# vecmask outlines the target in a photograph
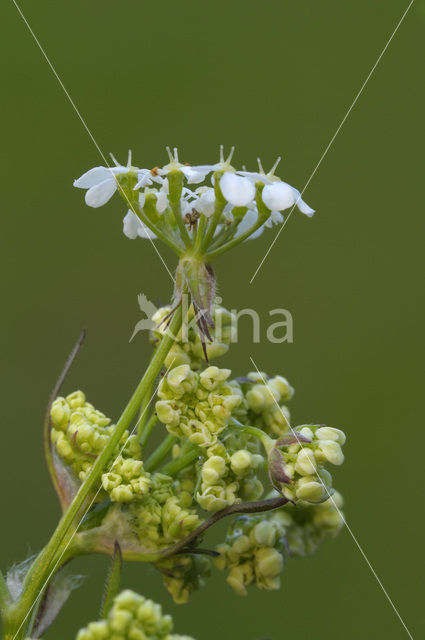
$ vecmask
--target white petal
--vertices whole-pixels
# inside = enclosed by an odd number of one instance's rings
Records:
[[[215,193],[213,188],[206,188],[195,203],[193,203],[194,208],[200,213],[202,213],[209,218],[214,212],[215,206]]]
[[[123,231],[126,236],[131,239],[134,239],[138,237],[145,238],[155,239],[157,237],[138,217],[133,211],[129,210],[123,220]]]
[[[109,177],[109,178],[98,184],[92,187],[86,192],[85,199],[87,205],[92,207],[97,208],[105,204],[110,199],[117,189],[117,185],[116,181],[114,177]]]
[[[130,239],[134,239],[138,237],[138,232],[141,225],[140,221],[136,214],[135,215],[133,211],[129,210],[123,220],[123,231],[126,236]]]
[[[281,211],[293,206],[296,201],[296,195],[295,191],[291,186],[284,182],[277,182],[265,186],[262,192],[262,198],[265,205],[272,211]]]
[[[220,188],[225,199],[231,204],[235,206],[246,206],[254,199],[255,193],[255,187],[247,178],[239,176],[231,172],[227,172],[220,178]]]
[[[236,232],[235,237],[238,237],[247,231],[250,227],[254,225],[258,218],[258,211],[251,209],[249,209],[244,216],[239,224]]]
[[[74,181],[73,186],[79,188],[88,189],[111,177],[111,169],[106,167],[100,166],[91,169]]]
[[[189,184],[197,184],[203,182],[206,176],[209,172],[209,169],[205,169],[201,167],[183,166],[181,170],[187,179]]]
[[[161,214],[165,211],[169,204],[168,198],[166,193],[165,190],[161,189],[158,193],[157,200],[157,210],[159,214]]]
[[[315,212],[315,210],[314,210],[310,207],[302,200],[300,192],[294,188],[293,189],[294,193],[295,191],[296,197],[296,204],[299,210],[303,213],[309,217],[312,217]]]
[[[237,170],[238,175],[245,177],[254,183],[258,181],[259,181],[265,184],[271,184],[275,181],[269,179],[266,175],[258,172],[238,171]]]
[[[255,232],[250,235],[247,239],[248,240],[256,239],[258,237],[263,233],[265,226],[265,225],[260,226]]]
[[[279,224],[283,222],[284,218],[282,214],[278,211],[272,211],[269,217],[265,223],[264,224],[265,227],[270,228],[275,224]]]
[[[141,223],[138,232],[139,237],[146,239],[156,239],[157,237],[154,232],[150,230],[147,226]]]

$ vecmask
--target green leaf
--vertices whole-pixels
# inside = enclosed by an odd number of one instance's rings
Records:
[[[111,565],[105,584],[105,588],[100,611],[101,618],[106,618],[112,607],[114,599],[119,591],[121,579],[122,561],[122,555],[119,543],[115,540],[114,552]]]

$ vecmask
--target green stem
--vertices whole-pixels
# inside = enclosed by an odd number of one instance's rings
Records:
[[[49,580],[56,570],[56,566],[51,567],[52,562],[58,552],[67,533],[84,506],[87,506],[87,500],[98,481],[115,448],[118,446],[123,434],[130,425],[136,414],[147,391],[153,384],[160,371],[166,357],[174,342],[174,336],[178,334],[182,324],[182,310],[180,306],[175,311],[169,330],[160,343],[144,375],[123,412],[107,444],[94,463],[87,477],[79,489],[68,509],[64,514],[50,540],[33,564],[25,580],[23,593],[19,601],[12,609],[12,616],[16,629],[20,630],[31,611],[33,605],[46,580]]]
[[[268,454],[270,450],[274,445],[274,440],[269,436],[265,432],[258,428],[250,425],[244,425],[240,423],[235,419],[232,419],[232,423],[228,426],[231,428],[243,431],[255,437],[260,440]]]
[[[186,227],[182,217],[181,205],[180,194],[177,200],[171,200],[171,190],[170,188],[170,205],[173,212],[174,217],[180,232],[181,237],[186,247],[186,248],[190,248],[192,245],[189,234]]]
[[[201,214],[197,230],[194,246],[195,253],[199,253],[201,249],[202,243],[204,236],[207,224],[207,218],[205,214]]]
[[[171,238],[166,234],[156,225],[152,223],[149,219],[144,213],[139,204],[138,203],[132,207],[133,212],[137,215],[144,225],[148,227],[152,231],[170,248],[176,253],[180,256],[183,254],[182,248],[177,245],[172,238]]]
[[[159,446],[154,452],[146,461],[144,465],[145,470],[150,472],[156,469],[168,454],[171,450],[177,439],[173,434],[168,434]]]
[[[259,218],[259,220],[255,223],[245,232],[239,236],[234,238],[225,244],[218,247],[207,254],[206,260],[209,261],[221,254],[233,248],[248,238],[263,225],[267,218]]]
[[[0,570],[0,612],[3,616],[7,608],[8,604],[10,604],[11,599],[9,591],[4,577],[2,572]]]
[[[199,449],[193,449],[184,455],[173,460],[163,467],[161,471],[162,473],[173,476],[181,470],[193,463],[193,461],[197,459],[199,455]]]
[[[213,215],[210,220],[208,228],[205,234],[204,239],[202,243],[202,251],[207,250],[211,242],[225,206],[226,202],[222,194],[219,186],[219,182],[222,172],[217,172],[214,174],[215,184],[215,209]]]
[[[149,419],[147,423],[144,425],[143,429],[140,434],[139,441],[142,447],[143,448],[146,444],[151,434],[153,429],[158,421],[158,418],[154,413]]]
[[[137,439],[140,441],[140,439],[147,421],[149,412],[149,406],[152,399],[152,386],[147,392],[143,399],[136,428]]]

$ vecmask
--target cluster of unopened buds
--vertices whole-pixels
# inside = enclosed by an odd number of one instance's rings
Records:
[[[199,336],[194,332],[184,344],[175,343],[177,366],[168,365],[158,387],[152,413],[137,436],[126,432],[115,452],[114,461],[102,476],[102,491],[98,494],[95,526],[89,525],[76,536],[76,549],[110,552],[117,533],[124,558],[153,561],[163,574],[166,587],[177,603],[186,602],[191,592],[203,584],[210,571],[210,555],[217,555],[214,564],[220,569],[228,568],[228,583],[238,594],[245,595],[251,583],[262,589],[278,589],[284,562],[292,556],[311,554],[326,537],[335,535],[343,525],[342,497],[332,489],[332,477],[326,465],[341,465],[344,458],[341,450],[346,438],[341,430],[321,425],[307,425],[291,428],[288,404],[295,391],[282,375],[271,376],[258,371],[233,379],[230,371],[204,361],[200,367]],[[82,481],[113,428],[104,415],[87,402],[82,391],[55,399],[51,409],[52,439],[57,456]],[[249,512],[235,517],[224,543],[202,556],[196,550],[196,542],[210,522],[227,511],[243,512],[247,504]],[[165,437],[156,450],[150,452],[146,435],[158,421]],[[280,500],[278,508],[266,513],[258,513],[269,500]],[[153,332],[155,349],[160,347],[163,336],[158,326]],[[215,347],[214,331],[208,352],[218,356],[226,350]],[[161,321],[168,309],[156,312],[157,323]],[[220,306],[219,313],[226,316],[230,313]]]

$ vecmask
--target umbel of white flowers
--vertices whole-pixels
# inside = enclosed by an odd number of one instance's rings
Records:
[[[193,166],[179,162],[177,148],[173,153],[167,148],[170,162],[164,166],[147,169],[133,166],[130,151],[127,166],[122,166],[112,157],[116,166],[110,167],[101,166],[90,169],[74,182],[75,187],[86,189],[85,201],[90,206],[96,208],[105,204],[118,189],[129,209],[123,220],[124,235],[132,239],[138,237],[154,239],[159,236],[181,256],[190,248],[195,247],[208,257],[222,252],[244,240],[258,237],[265,228],[284,222],[283,211],[296,207],[309,218],[315,212],[303,200],[299,191],[276,176],[275,172],[279,159],[268,173],[264,171],[260,161],[258,171],[239,170],[231,165],[234,147],[225,160],[221,145],[219,161],[215,164]]]

